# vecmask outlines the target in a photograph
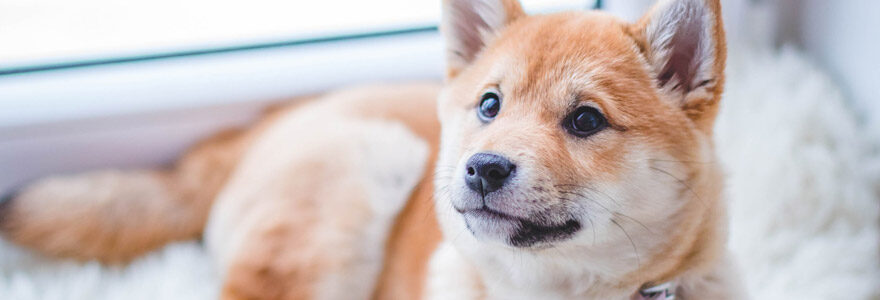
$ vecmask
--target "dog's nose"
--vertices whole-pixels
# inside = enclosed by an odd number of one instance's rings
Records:
[[[515,165],[506,158],[499,155],[488,153],[476,153],[467,161],[466,168],[465,180],[469,188],[484,195],[497,190],[502,187],[515,170]]]

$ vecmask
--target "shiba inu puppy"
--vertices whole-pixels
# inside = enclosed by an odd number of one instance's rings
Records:
[[[712,129],[724,84],[725,44],[719,0],[663,0],[634,25],[596,11],[527,16],[516,0],[445,0],[441,29],[447,41],[447,82],[441,87],[430,84],[364,87],[333,93],[302,104],[275,110],[250,130],[223,133],[194,148],[171,169],[97,172],[45,179],[25,188],[0,204],[0,228],[6,238],[46,254],[121,263],[170,241],[192,238],[204,233],[206,245],[223,272],[222,299],[738,299],[743,297],[733,267],[727,258],[725,205],[721,195],[721,173],[714,161]]]

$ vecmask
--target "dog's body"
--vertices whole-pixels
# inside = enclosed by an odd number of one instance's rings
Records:
[[[448,80],[443,88],[430,84],[366,87],[339,92],[271,112],[263,121],[247,131],[223,133],[196,147],[171,170],[103,172],[47,179],[28,187],[0,205],[0,228],[8,239],[52,255],[121,263],[170,241],[197,237],[201,233],[224,274],[223,299],[662,299],[674,292],[679,299],[737,299],[741,296],[733,270],[726,258],[726,217],[711,136],[723,83],[725,48],[718,1],[666,0],[635,25],[593,11],[527,17],[513,0],[445,1],[443,30],[449,46]]]

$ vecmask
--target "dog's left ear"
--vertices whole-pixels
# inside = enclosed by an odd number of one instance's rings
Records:
[[[716,114],[724,83],[724,71],[726,56],[726,45],[721,13],[720,0],[662,0],[637,23],[631,26],[631,33],[638,43],[652,70],[663,97],[675,101],[700,128],[710,132]]]
[[[518,0],[443,0],[443,13],[440,28],[446,40],[447,72],[448,79],[454,77],[463,69],[472,63],[506,25],[525,15],[523,10]]]

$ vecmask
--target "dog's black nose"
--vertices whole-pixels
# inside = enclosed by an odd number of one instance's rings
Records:
[[[499,155],[488,153],[476,153],[467,161],[466,168],[465,180],[469,188],[484,195],[497,190],[502,187],[515,170],[515,165],[506,158]]]

